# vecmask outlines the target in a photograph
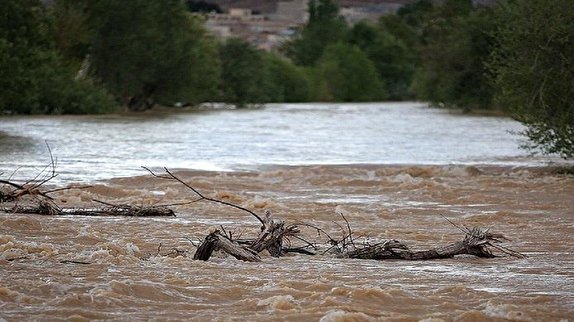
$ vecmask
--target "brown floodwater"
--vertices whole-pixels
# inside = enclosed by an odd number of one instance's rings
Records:
[[[370,239],[398,239],[417,249],[425,249],[459,240],[463,234],[445,219],[471,227],[489,228],[510,238],[506,246],[529,256],[521,259],[506,256],[489,259],[461,256],[450,259],[411,262],[338,259],[327,256],[290,255],[281,258],[263,257],[260,263],[244,262],[219,254],[205,262],[192,260],[196,244],[211,230],[221,226],[243,238],[256,236],[258,221],[245,212],[213,203],[201,202],[173,207],[177,214],[176,218],[145,218],[46,216],[0,213],[0,321],[170,320],[207,321],[569,321],[574,315],[574,176],[549,168],[494,166],[450,166],[318,165],[314,166],[265,167],[249,172],[213,172],[180,170],[177,175],[208,196],[235,203],[260,213],[269,208],[276,217],[291,223],[303,222],[320,227],[334,237],[342,237],[340,212],[344,212],[357,236]],[[91,188],[66,190],[53,195],[62,206],[90,206],[93,199],[118,204],[147,205],[177,203],[195,199],[193,193],[181,184],[148,176],[140,176],[96,182]],[[312,229],[302,227],[302,234],[310,241],[323,242],[327,239]]]

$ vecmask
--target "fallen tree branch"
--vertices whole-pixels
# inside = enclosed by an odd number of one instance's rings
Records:
[[[215,250],[221,250],[230,255],[238,259],[250,262],[257,262],[262,261],[256,252],[231,240],[226,236],[222,234],[218,229],[205,237],[205,239],[199,247],[194,255],[194,259],[206,261],[210,258]]]
[[[266,210],[261,231],[255,241],[251,244],[249,248],[258,253],[266,249],[274,257],[280,257],[283,253],[283,238],[291,236],[296,236],[299,232],[299,231],[296,225],[285,226],[285,222],[281,221],[274,221],[270,211]]]
[[[161,175],[157,174],[150,169],[146,167],[141,167],[155,177],[163,179],[174,180],[179,182],[199,196],[199,198],[193,202],[204,200],[213,202],[221,204],[235,208],[246,212],[258,219],[261,224],[265,225],[265,224],[262,218],[254,212],[248,209],[235,204],[213,198],[207,197],[202,194],[196,189],[182,180],[178,177],[173,174],[168,168],[164,167],[164,169],[167,175]]]
[[[16,205],[12,207],[8,207],[0,208],[0,211],[8,213],[13,213],[32,214],[54,216],[116,216],[139,217],[174,217],[176,216],[173,210],[165,207],[144,207],[134,206],[95,208],[60,208],[48,202],[42,202],[34,206],[22,206]]]
[[[501,246],[495,244],[500,243],[504,236],[490,233],[486,230],[482,230],[478,228],[474,228],[468,230],[463,240],[451,244],[422,251],[412,251],[404,244],[395,240],[391,240],[376,244],[357,248],[341,254],[337,257],[349,258],[382,260],[389,259],[416,260],[423,260],[451,258],[457,255],[461,255],[465,254],[485,258],[492,258],[497,256],[493,254],[489,247],[500,250]],[[525,258],[526,256],[518,252],[504,248],[504,253],[513,257],[520,258]]]
[[[142,167],[155,177],[176,181],[188,188],[199,197],[191,201],[171,205],[183,205],[205,200],[232,207],[248,213],[257,219],[261,224],[261,229],[255,238],[238,240],[231,231],[227,232],[223,227],[207,235],[194,254],[196,260],[209,260],[215,250],[220,250],[238,259],[251,262],[261,261],[259,253],[267,250],[272,257],[279,257],[291,252],[309,255],[321,254],[344,258],[384,260],[388,259],[409,260],[423,260],[447,258],[465,254],[485,258],[497,257],[492,250],[517,258],[523,258],[527,256],[499,244],[509,240],[502,235],[479,229],[456,224],[445,217],[445,219],[464,234],[464,238],[460,241],[426,250],[413,251],[405,243],[392,239],[374,243],[360,242],[366,237],[356,235],[351,228],[351,224],[341,209],[336,211],[345,224],[336,223],[342,234],[342,239],[335,239],[324,230],[314,225],[303,223],[296,225],[289,225],[281,220],[275,220],[268,209],[262,217],[247,208],[225,201],[207,197],[166,168],[163,175],[157,174],[147,168]],[[50,151],[51,163],[33,179],[21,184],[6,180],[0,180],[0,184],[11,189],[0,190],[0,202],[17,201],[21,196],[28,195],[33,196],[34,205],[16,205],[0,208],[2,212],[34,214],[52,216],[92,216],[175,217],[174,211],[165,206],[153,206],[149,207],[114,204],[94,199],[93,201],[106,206],[102,208],[61,208],[46,194],[79,187],[61,188],[45,191],[39,191],[41,186],[56,176],[55,163]],[[321,244],[309,241],[301,236],[299,225],[315,229],[318,237],[324,236],[329,239]],[[186,251],[175,249],[164,256],[184,256]],[[319,253],[319,245],[324,245],[326,250]],[[51,166],[52,172],[47,175],[45,170]],[[292,247],[291,239],[295,240],[297,244]],[[161,243],[156,254],[160,255]]]
[[[0,184],[6,185],[16,188],[12,190],[7,192],[0,192],[0,202],[9,202],[14,201],[25,195],[39,195],[47,199],[52,200],[53,198],[49,196],[45,193],[39,190],[39,187],[46,182],[42,182],[41,184],[34,184],[26,183],[22,185],[17,183],[5,180],[0,180]]]
[[[0,180],[0,184],[14,188],[12,191],[0,191],[0,202],[9,202],[18,200],[21,197],[26,195],[39,196],[52,201],[54,199],[46,194],[48,193],[40,191],[40,187],[48,182],[57,176],[55,169],[56,169],[56,164],[50,146],[47,141],[45,142],[50,158],[50,163],[37,173],[35,177],[21,184],[9,180]],[[51,171],[47,173],[47,168],[51,168]]]

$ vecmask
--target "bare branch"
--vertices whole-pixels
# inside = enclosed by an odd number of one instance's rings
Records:
[[[208,197],[205,196],[193,187],[182,180],[171,172],[168,168],[164,167],[164,169],[168,176],[159,175],[155,173],[147,167],[141,167],[151,173],[155,177],[165,179],[175,180],[191,190],[201,198],[195,201],[205,200],[213,202],[228,206],[247,212],[259,220],[259,222],[263,225],[265,224],[262,218],[254,212],[248,209],[235,204],[220,200]]]

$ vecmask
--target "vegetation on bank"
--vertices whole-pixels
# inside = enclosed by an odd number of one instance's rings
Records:
[[[42,113],[105,113],[121,107],[131,110],[145,110],[156,104],[169,105],[221,101],[241,107],[254,103],[275,102],[336,101],[346,102],[419,99],[441,106],[465,110],[501,108],[528,127],[525,133],[535,147],[567,157],[574,157],[574,68],[571,60],[574,55],[574,2],[569,0],[505,0],[494,6],[473,6],[470,0],[445,0],[440,6],[424,0],[404,6],[395,14],[382,16],[377,23],[361,22],[350,26],[339,14],[339,8],[333,0],[310,0],[309,5],[309,22],[277,53],[263,52],[238,39],[219,41],[204,30],[202,16],[193,13],[214,9],[208,2],[172,0],[157,1],[131,0],[127,3],[110,0],[56,0],[53,5],[45,6],[38,0],[5,0],[0,15],[0,112],[25,114]]]

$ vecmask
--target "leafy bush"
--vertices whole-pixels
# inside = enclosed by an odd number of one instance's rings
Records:
[[[264,57],[266,72],[266,80],[265,82],[270,102],[307,102],[310,98],[310,80],[304,70],[300,67],[293,65],[290,61],[272,54],[266,54]]]
[[[526,125],[527,129],[524,133],[531,141],[531,148],[538,148],[547,153],[557,153],[566,158],[574,158],[574,65],[572,61],[574,54],[574,0],[532,0],[528,1],[510,1],[496,9],[500,27],[495,33],[497,46],[492,55],[489,65],[494,75],[494,84],[497,89],[496,102],[508,110],[514,118]]]
[[[39,113],[99,113],[113,110],[115,103],[104,91],[88,83],[82,83],[74,80],[73,74],[63,63],[62,57],[56,52],[50,37],[50,22],[45,8],[39,1],[31,0],[6,0],[3,4],[0,22],[0,69],[3,73],[0,77],[0,109],[12,113],[26,114]]]
[[[375,101],[384,99],[386,96],[383,85],[377,73],[374,65],[368,58],[365,53],[355,46],[343,43],[339,43],[327,47],[317,66],[317,70],[319,74],[325,82],[330,95],[334,100],[346,102],[359,101]]]
[[[493,16],[489,8],[473,8],[470,0],[451,0],[427,14],[427,23],[423,30],[420,52],[420,63],[416,70],[412,88],[418,98],[437,104],[468,110],[478,108],[490,108],[492,104],[493,90],[487,76],[487,71],[484,65],[492,50],[492,37],[490,33],[495,27]]]
[[[221,78],[221,91],[223,101],[240,107],[244,107],[249,104],[266,102],[269,98],[264,86],[265,82],[265,71],[263,57],[262,53],[249,44],[241,40],[232,38],[225,42],[220,48],[219,55],[222,63]]]

